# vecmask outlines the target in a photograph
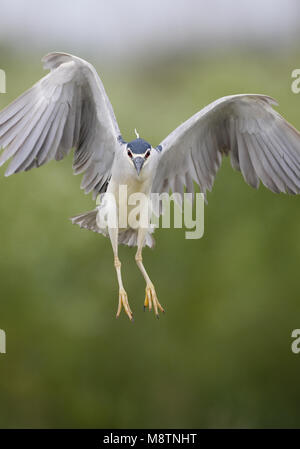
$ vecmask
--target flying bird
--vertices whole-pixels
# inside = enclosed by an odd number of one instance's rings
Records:
[[[84,60],[70,54],[54,52],[47,55],[42,59],[45,69],[51,69],[47,75],[0,112],[0,147],[3,151],[0,157],[0,165],[11,159],[5,175],[9,175],[41,166],[51,160],[61,160],[74,148],[73,170],[75,174],[84,173],[81,186],[87,193],[92,192],[95,199],[99,194],[110,193],[116,197],[116,214],[120,211],[119,185],[126,185],[129,193],[141,192],[148,197],[153,193],[193,191],[194,181],[203,193],[211,190],[223,156],[229,154],[233,168],[239,170],[248,184],[255,188],[262,182],[267,188],[276,193],[300,194],[300,133],[271,107],[277,103],[269,96],[257,94],[242,94],[223,97],[211,103],[179,126],[156,147],[137,135],[135,140],[127,142],[122,138],[113,109],[100,79],[94,67]],[[144,306],[155,311],[156,316],[164,310],[158,300],[155,288],[143,265],[142,250],[145,245],[152,247],[154,242],[152,231],[145,227],[113,227],[101,228],[98,223],[104,210],[100,207],[72,218],[72,222],[80,226],[110,236],[119,288],[118,317],[123,306],[129,318],[133,317],[121,276],[121,263],[118,256],[118,244],[137,246],[135,260],[146,282],[146,292]]]

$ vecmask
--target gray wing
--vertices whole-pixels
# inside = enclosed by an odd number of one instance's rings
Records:
[[[160,144],[161,156],[153,186],[153,192],[159,193],[171,190],[175,192],[182,193],[185,184],[187,192],[193,192],[193,180],[197,183],[203,193],[212,188],[216,173],[221,163],[222,155],[230,154],[232,167],[241,171],[246,182],[257,189],[260,181],[273,192],[287,192],[293,194],[300,194],[300,133],[272,108],[270,104],[276,104],[275,100],[264,95],[242,94],[222,98],[210,104],[178,127]]]
[[[73,166],[75,174],[85,172],[81,186],[87,193],[93,190],[95,197],[110,176],[115,151],[119,146],[118,138],[120,133],[113,110],[105,91],[102,83],[93,66],[78,57],[63,53],[50,53],[43,58],[44,68],[51,69],[49,73],[2,111],[0,113],[0,148],[4,149],[0,157],[0,165],[4,164],[8,159],[13,158],[5,174],[6,176],[40,166],[53,159],[60,160],[68,154],[71,149],[75,147]]]

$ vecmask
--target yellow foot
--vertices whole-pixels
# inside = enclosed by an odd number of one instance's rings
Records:
[[[144,309],[149,306],[149,312],[152,308],[152,304],[157,318],[159,318],[159,310],[164,313],[165,312],[158,300],[157,297],[153,284],[147,284],[146,288],[146,292],[144,304]]]
[[[132,312],[129,305],[126,291],[124,289],[120,289],[119,292],[119,301],[118,308],[116,316],[118,318],[122,309],[122,305],[127,315],[132,322],[133,319]]]

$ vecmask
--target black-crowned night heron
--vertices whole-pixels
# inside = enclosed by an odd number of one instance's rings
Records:
[[[43,78],[0,113],[0,147],[4,148],[0,161],[1,165],[11,158],[11,162],[6,172],[6,176],[40,166],[53,159],[60,160],[74,147],[74,174],[85,172],[82,185],[86,193],[93,191],[94,197],[103,192],[112,193],[116,198],[117,214],[120,209],[118,194],[120,185],[127,185],[128,193],[141,192],[148,196],[153,192],[183,191],[184,185],[187,192],[192,192],[194,180],[203,193],[211,189],[223,155],[230,154],[232,166],[241,171],[246,182],[257,189],[260,181],[273,192],[285,192],[298,195],[300,188],[300,134],[270,106],[277,103],[266,95],[244,94],[224,97],[210,104],[178,127],[154,149],[151,144],[140,138],[128,143],[123,140],[112,108],[101,81],[92,65],[77,57],[63,53],[51,53],[43,58],[44,67],[51,72]],[[146,295],[144,305],[154,309],[156,316],[163,309],[158,301],[155,289],[142,263],[142,249],[144,245],[153,246],[153,237],[147,227],[128,228],[110,227],[103,229],[98,225],[102,207],[75,217],[71,221],[81,226],[110,236],[119,286],[118,317],[123,306],[129,318],[133,318],[121,277],[121,264],[118,257],[118,243],[137,246],[136,261],[146,281]]]

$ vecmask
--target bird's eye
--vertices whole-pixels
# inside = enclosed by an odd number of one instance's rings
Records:
[[[147,151],[145,155],[145,159],[147,159],[150,155],[150,151]]]
[[[133,157],[131,152],[128,150],[127,155],[128,153],[128,155],[132,160],[132,156]]]

